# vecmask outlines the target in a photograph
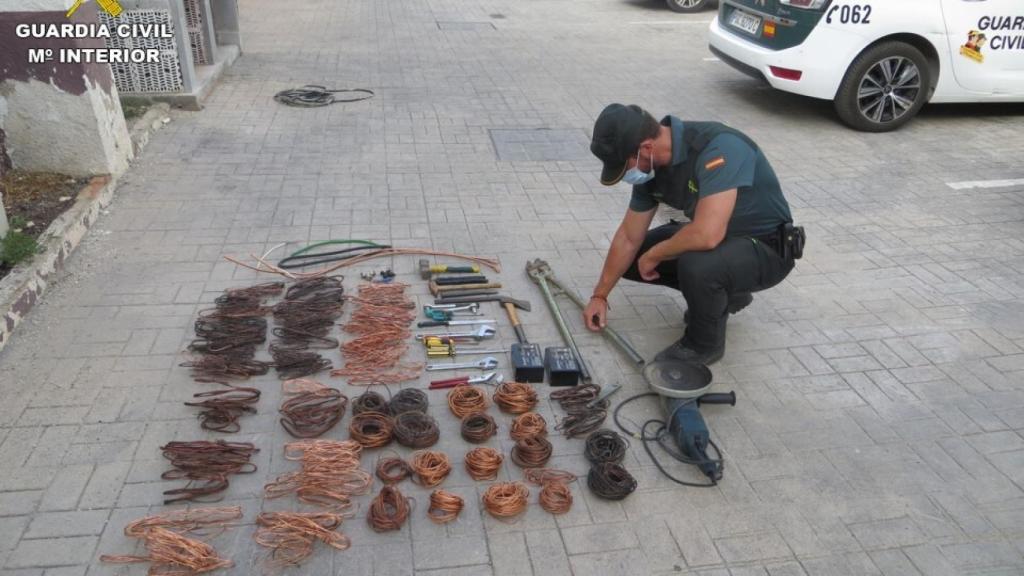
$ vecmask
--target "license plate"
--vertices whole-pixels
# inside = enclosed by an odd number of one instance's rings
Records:
[[[734,10],[731,15],[729,20],[729,24],[753,35],[758,35],[762,20],[761,17],[757,16],[738,10]]]

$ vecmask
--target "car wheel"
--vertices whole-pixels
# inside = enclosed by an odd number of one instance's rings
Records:
[[[666,0],[668,7],[676,12],[685,13],[693,13],[703,10],[710,0]]]
[[[870,132],[883,132],[897,129],[915,116],[928,99],[931,89],[930,71],[927,60],[917,48],[901,42],[892,41],[881,43],[870,48],[856,58],[849,68],[841,84],[834,102],[834,106],[840,118],[848,125],[858,130]]]

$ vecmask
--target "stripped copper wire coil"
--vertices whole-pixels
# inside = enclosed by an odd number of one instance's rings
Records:
[[[484,412],[475,412],[463,417],[460,430],[462,437],[467,441],[473,443],[481,443],[486,441],[491,437],[495,435],[497,431],[497,426],[493,418]]]
[[[363,412],[353,417],[349,425],[350,438],[365,448],[372,448],[384,446],[390,443],[393,437],[393,420],[388,416],[378,412]]]
[[[527,437],[534,436],[543,436],[547,434],[547,426],[546,422],[542,416],[533,412],[527,412],[515,418],[510,429],[510,435],[513,440],[520,440]]]
[[[412,448],[427,448],[437,443],[440,433],[436,420],[429,415],[418,411],[407,411],[396,416],[393,420],[393,437],[401,445]]]
[[[408,463],[397,455],[379,458],[375,470],[376,475],[385,485],[396,484],[409,477],[413,472]]]
[[[257,529],[253,539],[260,545],[272,549],[269,563],[277,567],[298,566],[312,554],[315,542],[320,541],[336,550],[347,550],[351,544],[349,538],[336,530],[342,523],[343,519],[342,515],[325,512],[308,513],[286,512],[268,512],[259,514],[256,519]]]
[[[563,514],[570,510],[573,502],[573,498],[569,484],[576,480],[577,476],[570,472],[549,468],[529,468],[524,471],[524,478],[530,483],[541,486],[541,490],[539,494],[539,502],[542,508],[552,514]]]
[[[228,386],[228,388],[197,393],[193,397],[202,400],[191,402],[186,402],[185,406],[205,408],[198,415],[201,421],[201,428],[208,430],[227,433],[239,432],[240,428],[239,419],[243,414],[257,412],[253,406],[257,403],[261,395],[261,391],[257,388]]]
[[[529,489],[522,482],[509,482],[505,483],[497,483],[489,487],[482,497],[482,504],[485,510],[494,517],[501,519],[511,518],[520,514],[527,509],[529,494]]]
[[[552,444],[543,436],[528,436],[516,441],[511,453],[511,458],[514,463],[523,468],[531,468],[540,467],[547,463],[551,456],[553,449]]]
[[[494,402],[502,411],[512,414],[522,414],[530,411],[538,404],[538,397],[536,392],[530,384],[517,382],[504,382],[497,387],[492,396]]]
[[[310,438],[320,436],[335,426],[343,417],[348,400],[341,392],[333,388],[325,388],[315,391],[303,392],[285,401],[279,410],[283,417],[279,421],[290,435],[297,438]]]
[[[232,566],[233,561],[218,557],[216,550],[207,543],[184,535],[208,528],[225,528],[231,526],[231,522],[242,517],[241,507],[196,508],[172,511],[164,514],[143,517],[128,524],[123,531],[126,536],[142,540],[147,552],[147,556],[129,555],[101,555],[99,561],[111,563],[151,563],[149,575],[182,574],[198,574]]]
[[[460,419],[472,413],[485,411],[489,404],[486,393],[483,389],[473,386],[465,385],[456,386],[450,390],[447,396],[448,405],[452,413]]]
[[[371,503],[367,515],[367,520],[372,529],[378,532],[392,531],[399,530],[409,516],[410,508],[408,501],[395,486],[385,485]]]
[[[413,453],[409,463],[414,473],[414,481],[423,486],[428,487],[432,487],[442,483],[451,471],[451,465],[448,456],[442,452],[421,450]]]
[[[430,494],[430,502],[427,514],[429,519],[437,524],[442,524],[450,522],[456,519],[464,507],[464,501],[460,496],[444,490],[436,489]]]
[[[493,448],[487,447],[479,447],[471,450],[465,456],[465,467],[469,475],[475,480],[495,480],[503,462],[503,457],[499,451]]]

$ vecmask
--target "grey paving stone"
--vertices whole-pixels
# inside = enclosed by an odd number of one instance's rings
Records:
[[[53,538],[33,540],[22,540],[7,559],[6,568],[23,568],[57,566],[83,564],[89,561],[99,538],[90,536],[68,538]]]

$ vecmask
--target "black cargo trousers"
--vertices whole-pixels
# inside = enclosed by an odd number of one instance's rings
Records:
[[[784,260],[771,244],[775,238],[726,237],[714,250],[687,252],[674,259],[661,262],[656,269],[660,277],[650,282],[644,280],[639,276],[638,265],[639,257],[652,247],[676,234],[685,224],[672,221],[667,224],[649,230],[634,261],[623,277],[629,280],[666,286],[680,290],[685,298],[689,312],[689,321],[683,339],[684,345],[699,351],[706,351],[724,346],[730,296],[769,289],[784,280],[794,266],[794,260]]]

